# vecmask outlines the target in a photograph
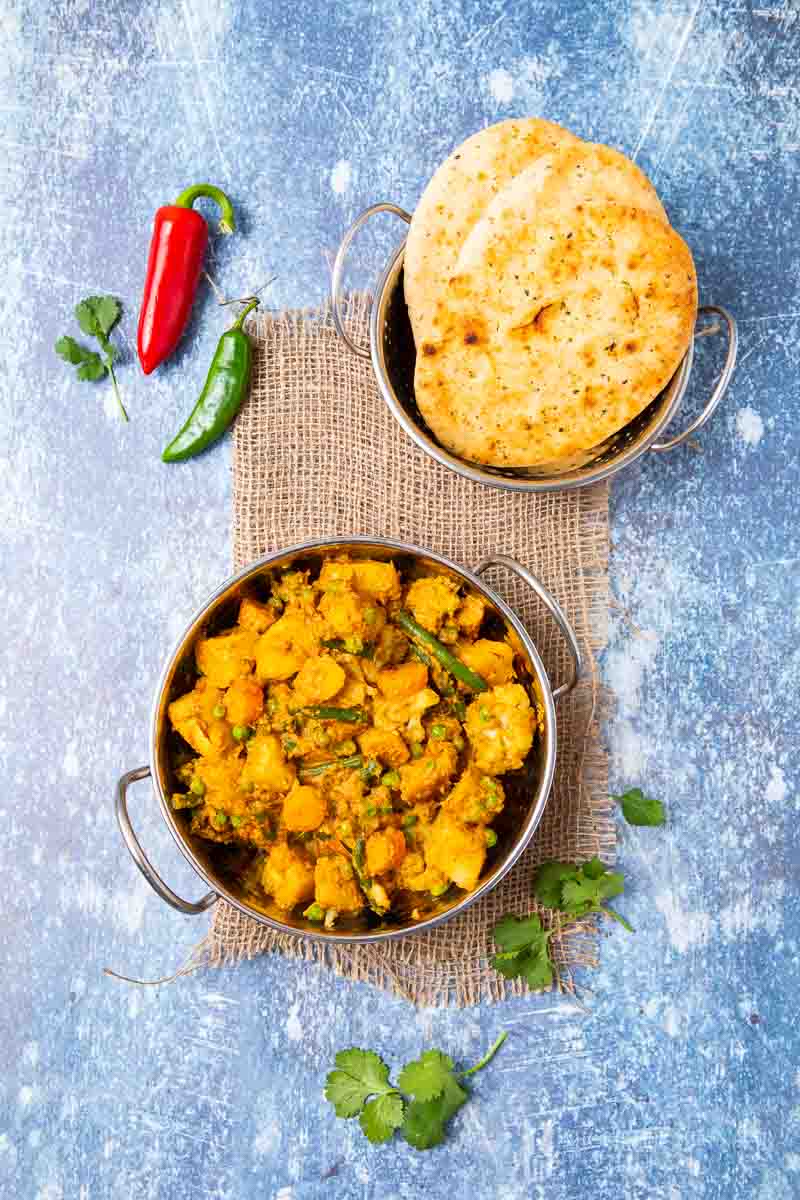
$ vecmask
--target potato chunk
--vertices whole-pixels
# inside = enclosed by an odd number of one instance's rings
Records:
[[[399,771],[401,782],[401,797],[405,803],[412,804],[441,795],[449,783],[457,768],[458,755],[454,746],[446,742],[428,743],[427,752],[421,757],[402,766]]]
[[[456,625],[466,636],[474,638],[478,634],[485,612],[486,604],[480,597],[474,594],[468,594],[462,601],[455,615]]]
[[[236,629],[215,637],[202,638],[197,642],[195,654],[198,669],[215,687],[226,688],[240,675],[250,669],[250,664],[242,661],[252,658],[257,636],[254,631],[246,629]]]
[[[445,575],[425,577],[417,580],[411,586],[407,594],[406,603],[417,622],[429,631],[435,634],[439,632],[443,624],[447,623],[460,606],[457,583]]]
[[[359,736],[358,741],[362,754],[368,758],[374,758],[391,767],[398,767],[409,760],[410,754],[408,747],[402,737],[394,731],[372,728],[367,730]]]
[[[262,714],[264,706],[263,688],[251,676],[244,676],[235,680],[227,690],[223,701],[226,712],[226,718],[231,725],[253,725]]]
[[[213,717],[214,710],[222,698],[222,691],[208,685],[208,681],[203,678],[198,680],[193,690],[172,702],[168,709],[169,718],[174,728],[199,755],[210,755],[222,753],[233,745],[230,728],[226,720]]]
[[[479,827],[462,825],[446,812],[440,812],[430,829],[425,844],[425,857],[428,865],[442,872],[445,877],[464,890],[470,891],[477,885],[486,857],[486,842],[484,830]]]
[[[407,849],[404,835],[399,829],[389,828],[372,833],[366,841],[366,857],[367,871],[370,876],[379,875],[398,868],[406,856]]]
[[[442,804],[442,810],[461,822],[471,824],[489,824],[502,810],[504,802],[504,794],[502,786],[498,781],[481,773],[472,763],[466,770]]]
[[[366,598],[376,600],[383,603],[400,597],[400,581],[396,569],[392,563],[366,559],[349,562],[327,561],[323,566],[318,582],[321,589],[335,591],[341,589],[341,585],[345,584]]]
[[[262,874],[262,885],[266,893],[273,896],[277,906],[286,912],[298,905],[311,899],[314,893],[314,872],[310,863],[295,850],[282,843],[273,847],[265,863]]]
[[[491,685],[503,684],[511,681],[514,677],[513,659],[514,651],[507,643],[483,639],[479,639],[473,643],[458,643],[457,653],[460,660],[482,677]]]
[[[282,815],[286,829],[293,832],[309,832],[318,828],[326,818],[326,802],[322,793],[316,787],[295,783],[284,800]]]
[[[254,631],[260,634],[276,622],[278,615],[274,606],[263,604],[249,597],[245,597],[241,601],[238,618],[239,627]]]
[[[355,878],[352,866],[340,855],[326,855],[317,861],[314,874],[315,899],[323,909],[334,909],[341,913],[359,912],[364,906],[364,898]]]
[[[413,661],[394,668],[384,668],[378,672],[377,681],[379,689],[386,698],[391,699],[407,698],[416,694],[427,686],[428,678],[428,669],[424,663]]]
[[[286,680],[299,671],[306,659],[316,652],[317,645],[315,636],[310,624],[303,613],[291,610],[286,613],[259,637],[255,643],[256,675],[261,680]]]
[[[242,782],[247,784],[252,783],[256,788],[273,793],[289,792],[297,776],[294,766],[285,760],[279,738],[271,733],[258,733],[247,742],[247,756],[242,775]]]
[[[504,684],[480,695],[467,708],[465,728],[472,747],[474,761],[479,770],[491,775],[497,775],[522,766],[532,744],[535,725],[535,716],[527,692],[520,684]]]
[[[325,654],[311,656],[304,662],[297,675],[294,685],[294,701],[297,708],[331,699],[344,687],[346,680],[345,670],[330,656]]]

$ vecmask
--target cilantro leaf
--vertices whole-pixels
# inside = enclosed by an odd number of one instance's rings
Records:
[[[598,859],[593,859],[578,870],[575,878],[564,882],[562,888],[562,901],[561,910],[568,915],[578,917],[599,909],[602,901],[620,894],[624,891],[624,879],[622,874],[609,872]]]
[[[551,861],[543,864],[538,868],[534,881],[534,894],[541,904],[547,907],[554,908],[560,908],[562,880],[575,876],[576,870],[575,865],[567,862]]]
[[[375,1094],[386,1094],[394,1090],[388,1081],[389,1069],[375,1052],[353,1048],[337,1053],[335,1060],[338,1069],[330,1072],[327,1077],[324,1095],[334,1106],[337,1116],[350,1118],[358,1115],[369,1097]]]
[[[120,317],[121,307],[118,301],[112,296],[90,296],[81,301],[75,308],[75,315],[82,331],[86,334],[102,339],[106,338]]]
[[[64,336],[58,339],[55,345],[56,352],[67,362],[78,367],[77,378],[83,381],[97,381],[109,373],[115,398],[122,418],[127,421],[128,417],[120,396],[113,364],[119,350],[109,341],[108,336],[121,315],[121,304],[112,296],[90,296],[81,301],[75,308],[75,316],[84,334],[97,338],[102,354],[87,349],[70,336]]]
[[[537,913],[525,918],[518,918],[508,914],[493,929],[493,938],[502,951],[490,960],[493,967],[506,978],[523,977],[533,990],[549,987],[554,977],[554,964],[550,954],[549,941],[553,931],[544,929]]]
[[[398,1087],[418,1100],[431,1100],[441,1095],[454,1064],[450,1057],[435,1049],[426,1051],[419,1059],[408,1064],[404,1067],[398,1079]]]
[[[636,826],[663,826],[666,821],[666,815],[664,807],[661,801],[646,796],[640,788],[633,788],[622,794],[612,796],[621,806],[624,818],[629,824]]]
[[[446,1123],[456,1113],[469,1097],[469,1093],[458,1083],[452,1074],[448,1074],[441,1095],[431,1100],[414,1099],[407,1107],[401,1131],[403,1138],[413,1147],[419,1151],[434,1147],[443,1141]]]
[[[402,1097],[396,1092],[389,1092],[370,1100],[364,1107],[359,1119],[362,1130],[370,1142],[378,1144],[389,1140],[396,1129],[402,1125],[404,1117],[404,1105]]]

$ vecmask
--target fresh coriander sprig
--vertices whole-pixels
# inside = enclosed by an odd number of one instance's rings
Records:
[[[334,1107],[337,1116],[347,1119],[357,1117],[363,1132],[370,1142],[378,1144],[389,1140],[397,1130],[412,1147],[421,1150],[432,1148],[443,1141],[448,1121],[470,1097],[470,1092],[462,1085],[464,1080],[485,1067],[495,1055],[507,1037],[504,1031],[496,1040],[490,1049],[472,1068],[456,1073],[452,1058],[437,1049],[429,1050],[402,1068],[396,1086],[390,1082],[388,1067],[376,1053],[356,1048],[340,1051],[335,1058],[336,1068],[327,1075],[324,1095]]]
[[[121,306],[113,296],[90,296],[81,301],[75,308],[75,316],[83,333],[96,339],[100,345],[101,353],[90,350],[68,335],[59,338],[55,345],[56,352],[65,361],[78,367],[77,376],[80,380],[96,381],[109,375],[121,417],[125,422],[129,419],[121,398],[114,370],[113,363],[117,355],[117,349],[108,339],[121,314]]]

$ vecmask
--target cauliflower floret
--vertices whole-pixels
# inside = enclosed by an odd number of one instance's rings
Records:
[[[483,828],[463,825],[442,810],[429,830],[425,844],[425,856],[427,864],[440,872],[459,887],[469,891],[477,885],[486,855],[487,845]]]
[[[466,824],[489,824],[502,810],[504,802],[504,794],[502,786],[498,781],[482,773],[471,763],[442,804],[442,811]]]
[[[340,912],[351,913],[360,911],[364,906],[364,898],[356,880],[351,864],[339,855],[329,855],[321,857],[317,862],[314,873],[315,899],[323,909],[334,909]]]
[[[399,771],[401,782],[401,797],[406,804],[413,804],[421,800],[429,799],[442,794],[452,778],[457,768],[458,754],[454,746],[446,742],[428,743],[427,751],[423,756],[400,767]]]
[[[507,643],[483,639],[479,639],[473,643],[462,642],[458,644],[457,653],[462,662],[478,674],[492,686],[509,682],[514,678],[513,658],[514,660],[514,651]]]
[[[393,768],[398,767],[409,760],[410,753],[406,744],[400,735],[394,731],[370,728],[358,736],[358,741],[362,754],[368,758],[374,758]]]
[[[400,730],[408,741],[421,741],[425,736],[421,718],[427,709],[439,703],[440,698],[436,692],[428,687],[406,699],[387,699],[376,697],[373,703],[373,725],[378,729]]]
[[[417,622],[430,632],[437,634],[444,623],[448,622],[459,607],[458,583],[444,575],[421,578],[415,581],[407,591],[406,606],[412,613]]]
[[[437,869],[427,865],[422,853],[415,851],[407,855],[400,866],[397,878],[398,887],[414,891],[421,891],[444,890],[447,884],[445,876]]]
[[[278,615],[274,606],[263,604],[249,597],[244,597],[241,602],[238,617],[238,623],[240,627],[255,631],[259,635],[276,622]]]
[[[267,859],[262,872],[262,885],[266,893],[273,896],[277,906],[284,911],[289,911],[297,905],[311,899],[314,893],[314,871],[311,864],[300,853],[283,843],[274,846]]]
[[[486,604],[480,597],[474,594],[469,594],[463,600],[456,613],[455,620],[459,629],[469,637],[475,637],[479,631],[485,612]]]
[[[467,708],[465,728],[472,747],[474,761],[479,770],[491,775],[497,775],[522,766],[532,744],[535,725],[535,716],[527,692],[520,684],[502,684],[477,697]]]

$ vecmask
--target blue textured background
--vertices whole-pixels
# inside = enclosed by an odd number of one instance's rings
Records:
[[[0,1034],[0,1195],[18,1200],[409,1198],[466,1195],[512,1200],[600,1197],[787,1200],[800,1194],[798,1030],[798,856],[795,745],[798,716],[797,389],[800,254],[795,235],[800,134],[800,9],[735,3],[592,3],[351,0],[340,4],[189,0],[27,3],[0,2],[2,458],[0,599],[6,632],[0,647],[0,835],[4,960]],[[184,620],[229,570],[229,445],[173,470],[157,457],[198,391],[223,322],[207,293],[179,355],[147,381],[131,358],[152,211],[190,182],[208,177],[232,191],[243,232],[217,249],[211,269],[228,295],[240,295],[275,274],[270,303],[302,305],[324,297],[331,253],[345,224],[368,202],[391,197],[410,209],[431,171],[451,146],[482,124],[513,114],[541,114],[637,155],[695,254],[703,298],[729,305],[741,319],[742,361],[727,402],[698,445],[640,463],[613,486],[612,638],[603,669],[620,702],[608,730],[615,790],[639,781],[669,804],[669,829],[621,832],[620,858],[630,882],[622,907],[638,931],[606,939],[587,1015],[553,997],[464,1012],[423,1012],[302,965],[266,959],[162,988],[134,989],[101,976],[103,965],[150,978],[172,970],[203,931],[204,919],[182,918],[155,899],[123,850],[111,813],[112,786],[120,771],[145,761],[148,708],[162,657]],[[504,1027],[512,1037],[440,1150],[420,1156],[400,1144],[373,1150],[354,1125],[336,1121],[319,1092],[334,1051],[350,1043],[373,1045],[397,1063],[433,1041],[466,1061]],[[132,422],[124,428],[104,411],[105,385],[78,384],[51,351],[79,297],[106,290],[122,297],[128,362],[118,372]],[[141,785],[133,799],[134,819],[163,874],[188,896],[200,891]]]

